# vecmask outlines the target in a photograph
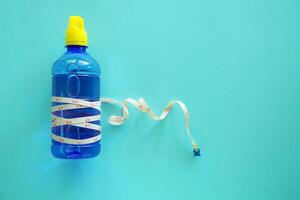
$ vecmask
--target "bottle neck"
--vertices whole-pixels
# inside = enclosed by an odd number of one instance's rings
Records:
[[[67,47],[67,52],[78,53],[86,53],[87,46],[73,45],[69,45],[65,47]]]

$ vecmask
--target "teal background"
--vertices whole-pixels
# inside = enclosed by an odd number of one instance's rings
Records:
[[[2,75],[0,79],[1,102],[0,153],[0,200],[97,199],[131,199],[153,200],[158,199],[203,199],[207,200],[220,199],[236,200],[269,199],[300,199],[300,91],[300,2],[295,0],[278,1],[272,0],[239,1],[235,0],[221,1],[183,0],[179,1],[157,0],[148,1],[136,0],[90,0],[16,1],[0,0],[0,33],[1,43],[0,54]],[[112,127],[107,122],[108,115],[119,112],[118,108],[105,105],[103,109],[103,134],[101,155],[93,160],[56,160],[50,153],[50,121],[51,65],[65,51],[64,46],[65,29],[70,15],[80,15],[84,17],[89,37],[89,53],[102,65],[102,96],[120,99],[131,97],[144,97],[157,114],[165,106],[168,100],[179,99],[185,102],[191,113],[191,129],[201,148],[203,156],[199,158],[192,157],[192,150],[185,134],[184,121],[180,110],[177,106],[164,122],[155,122],[131,106],[129,120],[121,127]]]

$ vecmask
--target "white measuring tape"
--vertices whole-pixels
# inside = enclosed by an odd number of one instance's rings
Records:
[[[178,104],[182,111],[184,115],[185,121],[186,132],[192,145],[195,156],[200,156],[200,151],[198,146],[196,142],[193,138],[190,131],[189,118],[189,113],[184,103],[178,100],[170,101],[167,105],[163,111],[160,116],[157,116],[150,108],[143,98],[136,100],[132,98],[128,98],[124,100],[120,103],[119,101],[109,98],[101,98],[100,101],[94,101],[92,102],[80,99],[63,97],[52,97],[52,102],[61,103],[65,103],[62,105],[52,106],[52,112],[74,109],[87,108],[92,108],[100,111],[101,107],[101,103],[119,104],[122,108],[122,115],[111,115],[109,118],[109,123],[113,125],[122,125],[129,116],[128,108],[128,104],[132,104],[134,106],[142,112],[146,112],[154,120],[162,120],[166,118],[168,114],[175,104]],[[101,115],[88,116],[75,118],[65,118],[56,116],[52,114],[52,127],[64,125],[70,125],[95,130],[101,131],[101,126],[89,122],[97,121],[101,119]],[[69,144],[88,144],[96,142],[101,139],[101,134],[90,138],[84,139],[73,139],[60,136],[52,133],[52,139],[58,142]]]

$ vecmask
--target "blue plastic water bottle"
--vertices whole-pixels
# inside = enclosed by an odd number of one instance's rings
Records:
[[[99,154],[101,149],[100,140],[101,133],[100,118],[101,114],[99,101],[100,95],[100,67],[96,61],[86,52],[87,46],[87,34],[84,28],[84,22],[82,18],[78,16],[71,16],[66,34],[66,44],[67,52],[60,57],[54,64],[52,70],[52,145],[51,149],[54,156],[58,158],[73,159],[77,159],[94,157]],[[98,109],[89,106],[85,106],[76,100],[81,101],[86,104],[93,103],[99,107]],[[94,117],[94,119],[88,119],[85,117]],[[71,122],[71,120],[77,120],[77,122]],[[87,120],[81,123],[80,120]]]

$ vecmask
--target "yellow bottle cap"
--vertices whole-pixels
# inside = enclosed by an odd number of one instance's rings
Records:
[[[69,20],[69,24],[66,33],[66,45],[76,45],[87,46],[88,42],[87,36],[87,32],[85,30],[84,25],[84,21],[82,17],[78,16],[70,16]]]

